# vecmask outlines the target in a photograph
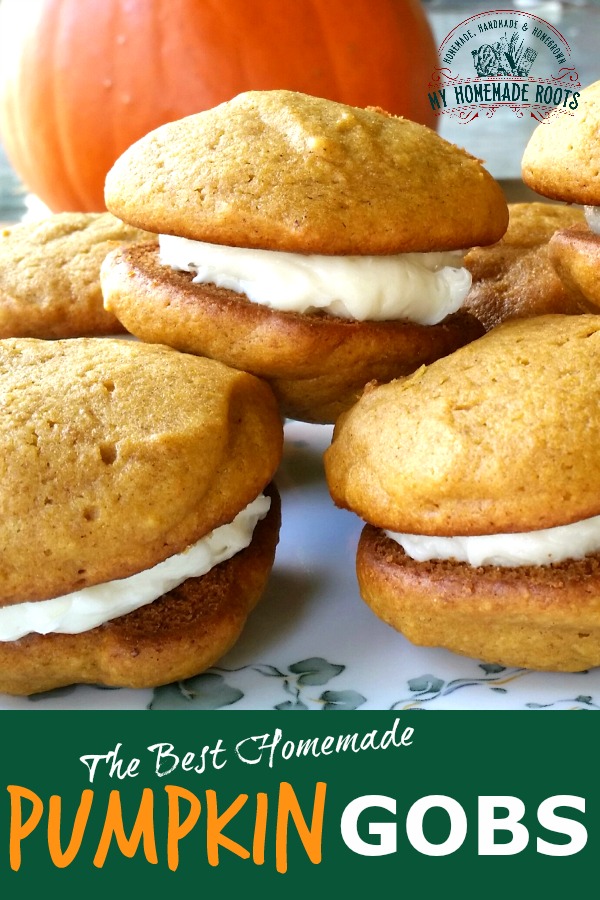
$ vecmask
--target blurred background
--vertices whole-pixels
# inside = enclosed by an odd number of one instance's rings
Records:
[[[600,0],[523,0],[517,3],[470,2],[457,0],[421,0],[437,48],[448,33],[470,15],[496,8],[505,8],[534,13],[558,29],[568,42],[583,85],[600,79],[600,55],[598,50],[600,35]],[[529,116],[518,117],[510,109],[500,109],[490,118],[480,116],[468,124],[461,124],[455,119],[445,115],[436,120],[439,133],[449,140],[465,148],[482,160],[493,175],[504,183],[508,199],[527,199],[528,192],[520,184],[520,159],[531,132],[537,123]],[[37,217],[46,207],[21,181],[9,161],[0,135],[0,223],[16,222],[25,217]],[[298,0],[279,0],[278,8],[285,10],[286,3],[297,5]],[[419,83],[414,85],[414,91],[427,93],[420,76]],[[10,34],[0,34],[5,48],[10,41]],[[33,0],[19,0],[24,12]],[[90,0],[77,0],[82,10]],[[371,7],[370,0],[364,0],[365,11]],[[310,0],[313,8],[320,0]],[[222,7],[227,7],[227,0],[221,0]],[[0,0],[0,12],[3,4],[8,0]],[[400,6],[407,0],[397,0]],[[268,45],[263,52],[270,54]]]

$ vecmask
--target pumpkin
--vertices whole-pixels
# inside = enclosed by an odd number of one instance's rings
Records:
[[[104,209],[103,188],[105,176],[115,159],[134,141],[161,124],[211,107],[245,90],[287,88],[360,106],[374,105],[434,127],[436,122],[428,100],[428,83],[438,59],[431,29],[419,0],[181,0],[4,0],[0,4],[0,136],[9,160],[25,185],[53,211],[95,211]]]

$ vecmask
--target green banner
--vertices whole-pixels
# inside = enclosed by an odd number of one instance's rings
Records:
[[[113,893],[124,883],[157,897],[167,890],[194,889],[194,896],[205,896],[209,890],[248,892],[257,896],[304,896],[307,890],[356,897],[384,885],[394,885],[393,895],[431,897],[452,885],[464,896],[504,896],[526,877],[554,898],[593,871],[599,838],[599,791],[595,774],[596,718],[560,712],[546,716],[511,712],[422,712],[286,716],[270,713],[210,713],[138,715],[96,712],[4,713],[4,739],[1,752],[4,784],[0,793],[0,863],[4,896],[33,896],[33,891],[57,891],[64,897]]]

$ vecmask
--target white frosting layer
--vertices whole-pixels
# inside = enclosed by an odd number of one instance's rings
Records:
[[[278,310],[308,313],[320,309],[335,317],[361,320],[391,320],[406,318],[423,325],[434,325],[460,308],[471,286],[471,275],[463,265],[463,253],[458,251],[375,256],[332,256],[249,249],[209,244],[169,235],[160,235],[160,261],[176,269],[196,273],[193,282],[208,283],[244,294],[252,301]]]
[[[588,225],[591,231],[600,236],[600,206],[584,206],[584,214]]]
[[[386,531],[388,536],[399,543],[412,559],[419,561],[438,559],[465,562],[474,567],[486,565],[506,566],[545,565],[569,559],[579,559],[600,550],[600,516],[596,516],[563,526],[523,533],[446,537],[404,534]]]
[[[168,558],[152,568],[123,579],[96,585],[49,600],[23,603],[0,608],[0,641],[14,641],[30,633],[82,633],[148,604],[179,585],[189,578],[203,575],[216,565],[232,557],[250,544],[255,526],[259,520],[265,517],[270,507],[270,499],[261,495],[236,516],[232,522],[216,529],[181,553]]]

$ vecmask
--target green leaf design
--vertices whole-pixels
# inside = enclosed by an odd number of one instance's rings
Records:
[[[188,680],[160,687],[154,690],[154,696],[147,709],[155,710],[166,709],[211,710],[217,709],[233,704],[244,696],[243,692],[227,684],[221,674],[203,673]]]
[[[254,670],[266,676],[284,678],[286,675],[273,665],[265,664],[260,664],[252,666]]]
[[[337,692],[335,691],[325,691],[320,698],[324,703],[323,709],[330,710],[352,710],[357,708],[365,702],[366,698],[358,692],[351,690]]]
[[[313,657],[298,662],[289,666],[289,671],[300,676],[297,678],[298,684],[310,686],[324,684],[341,673],[346,668],[342,665],[333,664],[320,657]]]
[[[438,677],[430,674],[426,674],[416,678],[410,679],[408,682],[409,689],[414,692],[424,693],[425,692],[438,693],[444,688],[444,681]]]
[[[493,674],[498,674],[505,671],[505,667],[501,665],[497,664],[482,663],[479,667],[488,675]]]
[[[281,710],[307,710],[308,706],[298,699],[295,701],[286,701],[279,704],[275,705],[274,709]]]

